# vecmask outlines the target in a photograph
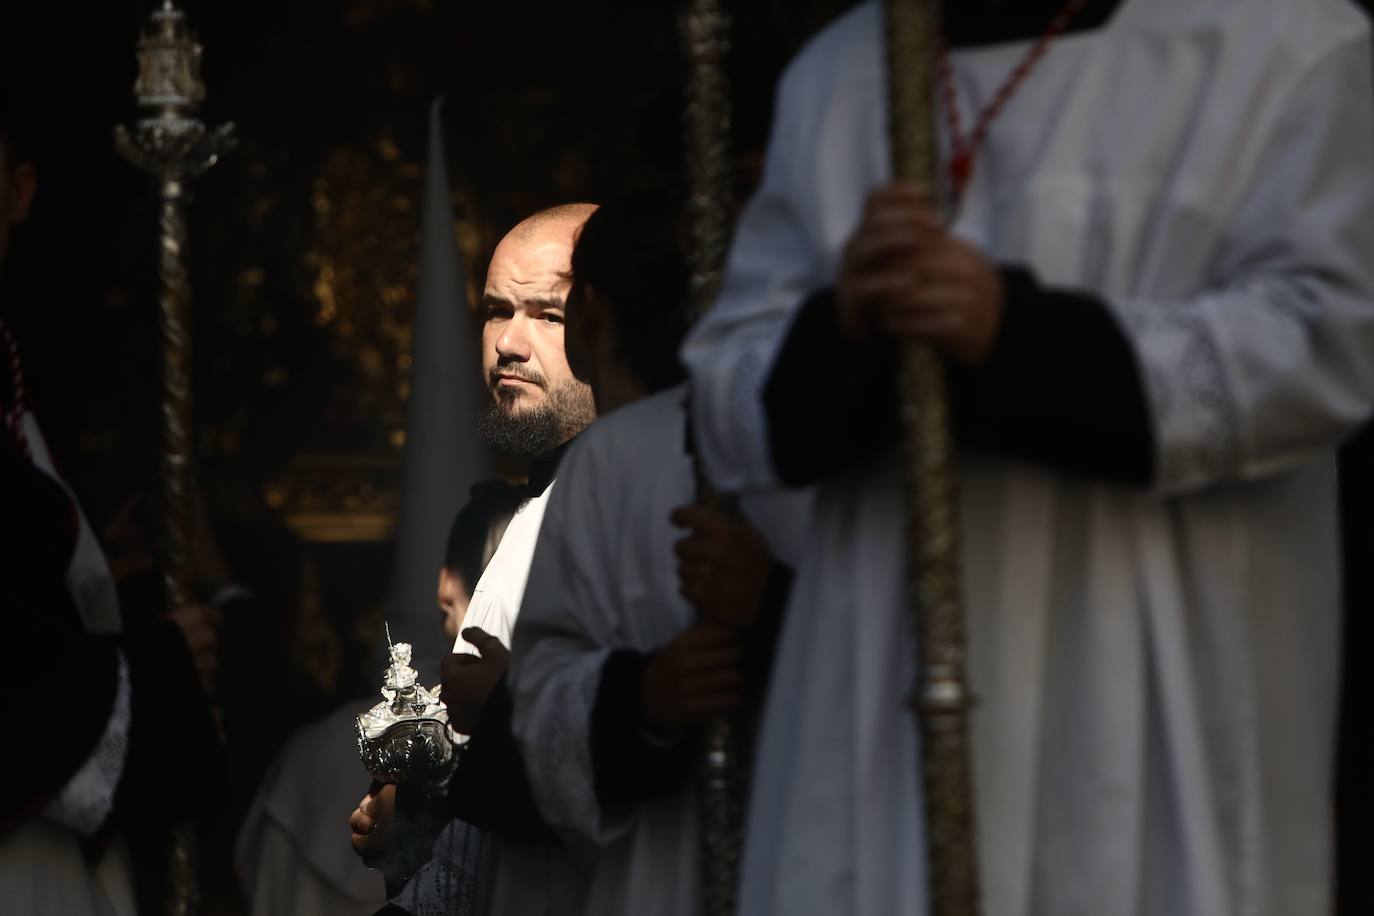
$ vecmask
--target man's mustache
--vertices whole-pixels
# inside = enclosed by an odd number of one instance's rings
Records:
[[[542,375],[532,370],[527,369],[520,365],[512,363],[493,367],[488,373],[488,383],[490,388],[496,388],[503,376],[513,378],[536,385],[542,388],[546,387],[545,380]]]

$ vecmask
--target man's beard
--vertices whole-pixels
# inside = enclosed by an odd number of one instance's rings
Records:
[[[511,367],[499,367],[491,373],[491,398],[478,420],[477,431],[483,442],[496,451],[512,457],[530,459],[545,454],[579,432],[595,418],[595,407],[589,388],[580,382],[570,381],[551,389],[545,387],[546,394],[541,404],[533,407],[519,407],[521,393],[517,390],[494,383],[498,373],[515,374],[533,383],[544,386],[544,380],[529,373],[512,372]]]

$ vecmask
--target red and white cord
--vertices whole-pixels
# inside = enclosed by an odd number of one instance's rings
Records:
[[[23,370],[17,343],[9,329],[0,320],[0,335],[6,347],[11,378],[13,403],[5,407],[5,422],[10,432],[26,456],[33,457],[23,426],[23,419],[27,410]]]
[[[938,50],[936,65],[941,105],[944,111],[950,146],[950,156],[946,166],[946,180],[951,201],[957,205],[972,175],[976,158],[991,126],[1045,55],[1053,41],[1064,32],[1087,4],[1087,0],[1069,0],[994,94],[992,98],[977,116],[972,132],[965,136],[958,103],[947,41],[942,41]]]

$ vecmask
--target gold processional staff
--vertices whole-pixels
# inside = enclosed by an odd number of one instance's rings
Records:
[[[115,139],[118,152],[156,181],[160,192],[159,241],[160,318],[163,344],[164,400],[163,486],[167,514],[162,566],[169,604],[173,609],[193,603],[188,570],[194,523],[189,313],[190,289],[185,257],[187,236],[184,212],[190,182],[235,145],[232,123],[210,130],[194,116],[206,92],[200,76],[201,47],[188,30],[183,13],[167,0],[151,14],[149,28],[138,42],[139,74],[133,91],[145,115],[130,129],[116,127]],[[172,842],[166,909],[175,916],[186,916],[199,910],[194,823],[183,823],[176,828]]]
[[[911,703],[920,727],[930,903],[933,916],[974,916],[980,911],[968,721],[970,698],[966,682],[964,622],[960,591],[958,511],[944,370],[937,354],[923,341],[904,341],[898,382],[906,488],[909,597],[916,639],[918,683]],[[697,317],[709,307],[717,292],[730,232],[729,107],[724,61],[730,22],[717,0],[690,0],[681,23],[689,67],[686,118],[693,305]],[[935,0],[885,0],[892,165],[894,178],[936,187],[938,154],[932,93],[938,20]],[[710,916],[734,913],[741,848],[742,776],[736,737],[728,719],[711,724],[702,768],[703,858],[703,909]],[[698,467],[699,499],[709,502],[719,499]]]
[[[965,672],[965,629],[960,584],[958,508],[945,373],[937,353],[923,340],[902,341],[899,379],[902,455],[907,494],[908,589],[917,646],[917,690],[911,701],[920,730],[930,904],[932,916],[974,916],[980,911],[968,718],[971,703]],[[933,95],[938,28],[937,0],[885,0],[890,138],[894,179],[938,188],[938,152]]]
[[[733,199],[730,146],[730,94],[725,62],[730,40],[730,21],[718,0],[689,0],[680,18],[680,28],[688,67],[684,124],[689,190],[687,202],[690,272],[690,302],[692,319],[700,318],[716,297],[732,228]],[[721,716],[708,724],[699,772],[701,827],[701,895],[703,912],[709,916],[731,916],[735,913],[742,842],[741,828],[745,788],[738,730],[729,717]],[[697,503],[735,514],[738,503],[730,496],[713,488],[698,457],[693,456]]]

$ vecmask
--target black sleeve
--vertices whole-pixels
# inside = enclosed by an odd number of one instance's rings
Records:
[[[604,807],[631,804],[669,796],[680,790],[690,774],[693,741],[684,740],[668,744],[650,741],[644,732],[641,706],[642,688],[645,669],[654,656],[627,649],[612,651],[605,662],[591,714],[590,737],[594,787],[599,803]]]
[[[1343,655],[1337,751],[1335,816],[1337,901],[1334,912],[1340,916],[1374,913],[1374,872],[1368,866],[1374,855],[1374,788],[1368,775],[1374,771],[1374,737],[1368,725],[1374,714],[1374,575],[1374,551],[1374,422],[1369,423],[1339,450],[1339,470],[1344,593]]]
[[[962,446],[994,452],[1078,475],[1140,486],[1148,485],[1153,477],[1153,433],[1143,384],[1129,342],[1103,301],[1090,294],[1041,286],[1029,270],[1010,268],[1003,270],[1006,298],[1001,328],[988,362],[976,369],[951,368],[950,377],[956,434]]]
[[[691,776],[696,734],[690,734],[675,742],[654,741],[645,732],[641,704],[644,671],[655,654],[623,649],[611,652],[604,665],[591,715],[590,736],[594,789],[602,807],[637,803],[670,796],[681,790]],[[758,624],[744,645],[744,672],[751,688],[760,692],[765,689],[770,676],[774,652],[793,575],[789,566],[773,561],[762,601]]]
[[[866,347],[850,343],[841,328],[834,291],[826,288],[805,301],[792,322],[763,391],[770,449],[780,481],[790,486],[802,486],[848,469],[897,441],[896,352],[888,343]]]
[[[1146,486],[1153,477],[1153,435],[1142,381],[1127,339],[1103,301],[1090,294],[1042,286],[1028,269],[1004,267],[1005,297],[1002,325],[987,363],[976,368],[951,367],[949,376],[956,437],[963,448],[986,451],[1043,465],[1062,472]],[[890,344],[862,347],[848,342],[842,331],[833,290],[822,290],[803,303],[782,344],[763,394],[770,444],[779,478],[788,485],[805,485],[850,468],[897,441],[896,352]]]
[[[485,704],[477,726],[460,758],[458,768],[450,783],[447,804],[452,815],[508,840],[520,842],[555,842],[557,837],[538,811],[520,750],[512,733],[512,701],[504,676]]]

